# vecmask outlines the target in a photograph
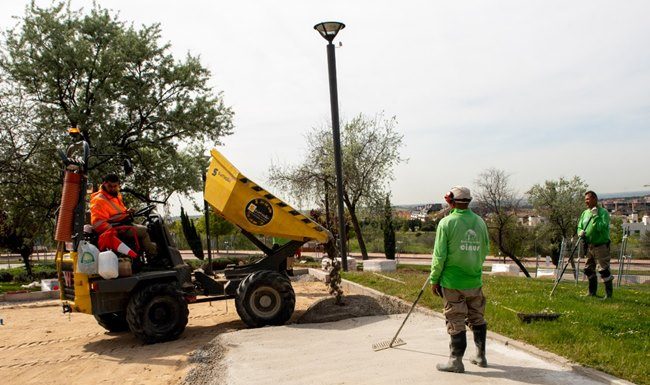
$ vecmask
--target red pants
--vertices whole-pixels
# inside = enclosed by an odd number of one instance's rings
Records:
[[[135,227],[131,226],[117,226],[111,228],[104,232],[99,237],[98,244],[100,251],[111,250],[127,255],[132,258],[137,258],[140,250],[139,243]],[[119,237],[134,239],[136,252],[125,244]]]

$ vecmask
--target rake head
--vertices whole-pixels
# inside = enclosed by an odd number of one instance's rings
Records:
[[[391,340],[388,340],[376,343],[372,345],[372,347],[374,351],[378,351],[391,348],[394,347],[403,345],[407,344],[401,338],[397,338],[391,345]]]
[[[532,321],[536,321],[540,320],[549,321],[557,320],[561,314],[555,313],[517,313],[517,315],[522,322],[527,323],[531,323]]]

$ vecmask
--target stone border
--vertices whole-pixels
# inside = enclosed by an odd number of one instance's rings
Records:
[[[556,354],[542,350],[532,345],[506,337],[488,330],[488,337],[491,339],[538,357],[545,360],[554,362],[562,366],[569,368],[573,371],[597,381],[607,384],[616,385],[636,385],[633,383],[616,377],[592,368],[585,367]],[[376,290],[369,288],[353,282],[342,279],[341,288],[346,292],[354,294],[366,295],[374,298],[382,302],[387,302],[392,304],[397,307],[409,309],[413,304],[399,298],[385,294]],[[414,311],[445,320],[443,314],[418,305]],[[323,282],[328,274],[321,270],[309,268],[309,274],[314,276]]]
[[[57,289],[52,291],[35,291],[31,292],[11,293],[4,293],[0,294],[0,302],[13,302],[32,301],[36,301],[50,299],[60,299],[60,293]]]

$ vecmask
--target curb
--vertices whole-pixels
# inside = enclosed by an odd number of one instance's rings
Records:
[[[548,352],[526,343],[512,339],[488,330],[488,337],[492,340],[496,341],[533,355],[545,360],[554,362],[584,376],[606,384],[617,385],[636,385],[633,383],[616,377],[592,368],[585,367],[580,365],[554,353]],[[397,297],[391,296],[378,291],[344,279],[342,279],[341,286],[343,290],[353,294],[367,295],[376,299],[389,302],[397,306],[404,307],[408,310],[413,304]],[[418,305],[414,311],[441,319],[445,319],[443,314]],[[324,282],[328,274],[320,269],[309,268],[309,274]]]
[[[0,294],[0,302],[14,302],[35,301],[51,299],[60,299],[60,292],[57,290],[53,290],[51,291],[37,291],[31,292],[9,293],[4,293]]]

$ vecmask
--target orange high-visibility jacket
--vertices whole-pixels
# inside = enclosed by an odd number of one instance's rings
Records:
[[[100,190],[92,194],[90,202],[91,223],[95,231],[100,234],[111,228],[112,228],[112,224],[128,219],[129,215],[122,199],[122,195],[118,193],[117,197],[114,197],[100,189]]]

